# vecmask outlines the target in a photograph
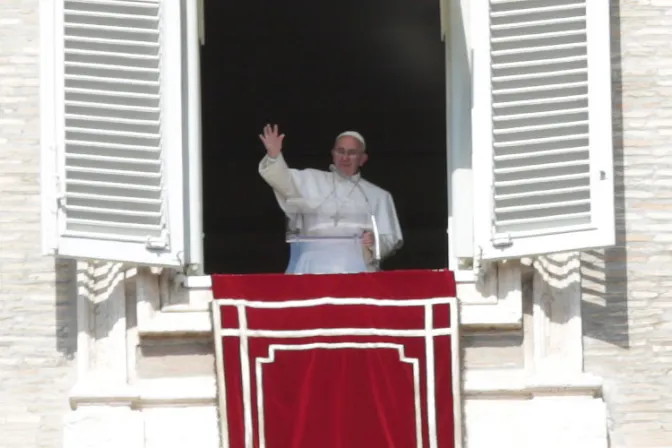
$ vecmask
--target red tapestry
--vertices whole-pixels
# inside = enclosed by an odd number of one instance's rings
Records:
[[[213,275],[214,313],[223,440],[231,448],[454,448],[459,437],[459,367],[457,363],[457,314],[454,277],[450,271],[400,271],[339,275]]]

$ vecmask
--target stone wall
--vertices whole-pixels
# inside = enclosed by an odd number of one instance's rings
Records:
[[[612,46],[617,226],[618,247],[607,251],[585,255],[583,265],[584,295],[583,310],[585,370],[603,377],[612,448],[660,448],[672,446],[672,262],[672,100],[672,2],[663,0],[646,1],[612,0]]]
[[[37,0],[2,0],[0,4],[0,445],[4,448],[60,447],[62,437],[62,419],[67,407],[67,391],[74,382],[74,357],[76,338],[74,289],[75,273],[72,263],[55,263],[54,258],[40,256],[40,218],[39,37],[39,13]]]

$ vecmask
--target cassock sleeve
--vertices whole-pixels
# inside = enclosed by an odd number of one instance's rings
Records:
[[[278,203],[283,210],[286,211],[286,201],[289,199],[301,198],[300,187],[300,178],[298,170],[290,169],[287,165],[281,152],[276,158],[272,158],[267,155],[262,159],[259,165],[259,173],[264,180],[273,188]]]
[[[375,212],[376,222],[378,228],[379,238],[379,243],[381,260],[390,256],[396,251],[402,247],[403,243],[403,237],[392,195],[386,192],[378,202]]]

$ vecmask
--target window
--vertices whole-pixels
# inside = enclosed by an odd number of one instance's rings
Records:
[[[292,168],[328,168],[333,137],[347,128],[361,131],[367,140],[370,159],[364,168],[364,177],[392,193],[405,238],[404,248],[384,262],[383,269],[415,268],[420,269],[445,268],[447,259],[446,122],[445,49],[440,37],[438,1],[422,2],[403,0],[367,0],[365,7],[354,1],[300,2],[287,3],[254,0],[242,2],[207,2],[207,44],[201,48],[204,255],[206,273],[217,272],[236,273],[281,272],[287,266],[288,248],[285,240],[285,222],[272,191],[256,172],[264,150],[257,136],[265,123],[277,123],[286,135],[284,157]]]
[[[578,250],[611,245],[614,240],[608,5],[603,2],[469,2],[465,0],[442,0],[442,11],[447,55],[449,196],[448,206],[450,266],[468,281],[475,265],[483,261],[516,258],[550,252]],[[58,0],[42,3],[42,112],[44,248],[49,253],[65,257],[121,261],[138,264],[168,266],[199,273],[203,265],[200,170],[199,28],[197,2]]]

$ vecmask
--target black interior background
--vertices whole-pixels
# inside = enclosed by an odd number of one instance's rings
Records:
[[[356,129],[366,137],[370,158],[363,171],[364,177],[393,194],[405,239],[404,248],[382,266],[386,269],[439,268],[447,265],[446,126],[444,48],[440,39],[439,0],[335,0],[283,2],[267,0],[224,1],[212,0],[206,3],[206,42],[201,54],[202,86],[205,265],[206,273],[243,273],[284,272],[289,252],[284,241],[284,219],[271,190],[258,175],[257,166],[265,151],[257,136],[266,123],[277,123],[285,136],[284,155],[291,167],[327,169],[334,137],[343,130]]]

